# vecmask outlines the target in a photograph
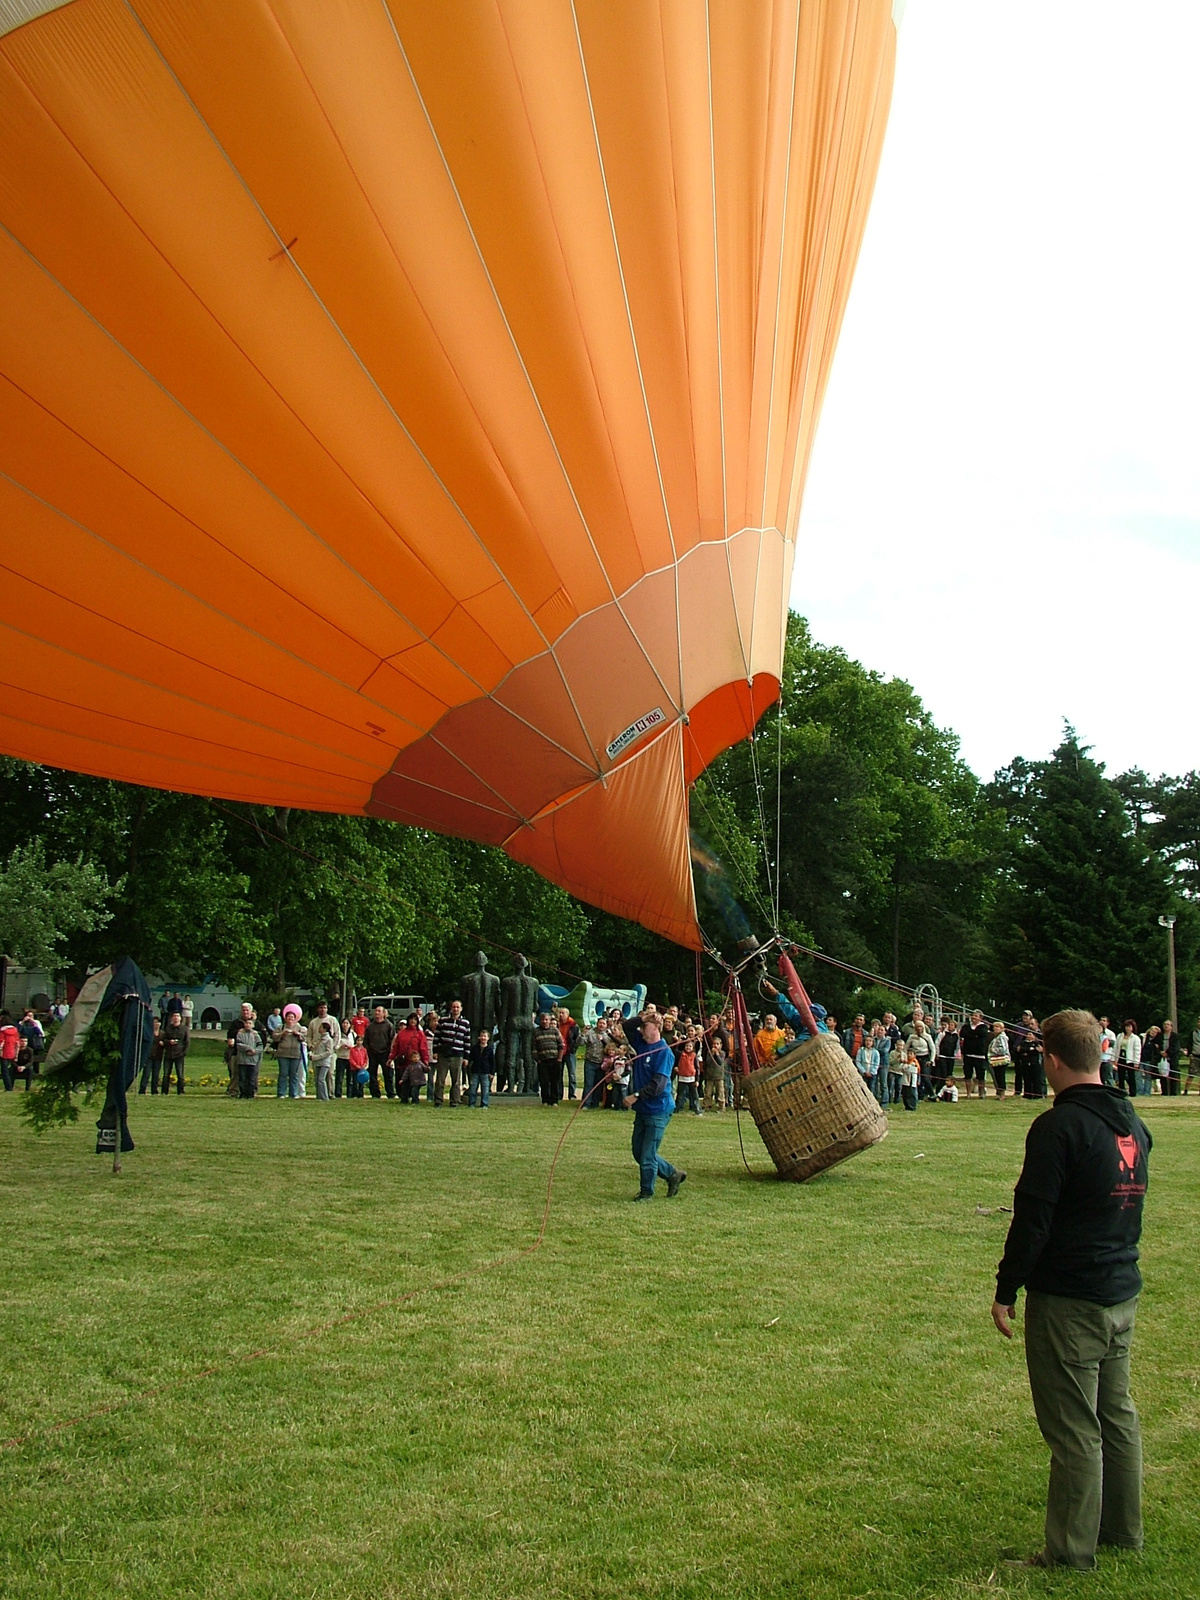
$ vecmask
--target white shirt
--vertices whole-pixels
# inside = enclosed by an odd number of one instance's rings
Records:
[[[1116,1059],[1119,1064],[1129,1066],[1135,1066],[1140,1063],[1142,1042],[1140,1036],[1132,1032],[1128,1037],[1123,1034],[1116,1039]]]

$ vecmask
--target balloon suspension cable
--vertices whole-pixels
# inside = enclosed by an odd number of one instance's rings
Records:
[[[742,1159],[747,1172],[754,1175],[745,1151],[740,1118],[743,1096],[743,1084],[752,1071],[750,1054],[751,1046],[750,1023],[738,971],[729,968],[724,991],[727,1002],[733,1011],[734,1039],[737,1056],[734,1066],[734,1110]]]

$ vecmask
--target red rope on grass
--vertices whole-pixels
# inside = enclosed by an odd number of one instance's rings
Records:
[[[382,1299],[288,1336],[289,1341],[314,1339],[333,1330],[376,1313],[477,1278],[501,1266],[515,1263],[535,1254],[543,1244],[551,1212],[553,1187],[558,1163],[565,1140],[587,1101],[612,1079],[611,1072],[605,1074],[580,1100],[560,1134],[549,1167],[545,1199],[537,1235],[531,1244],[424,1286]],[[0,1442],[0,1449],[16,1449],[39,1435],[50,1435],[73,1428],[211,1377],[224,1370],[230,1370],[280,1353],[269,1346],[226,1358],[216,1365],[139,1391],[71,1418],[31,1429],[24,1434]]]

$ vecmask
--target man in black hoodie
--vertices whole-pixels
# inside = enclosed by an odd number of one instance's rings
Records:
[[[1151,1137],[1124,1093],[1101,1083],[1100,1025],[1090,1013],[1072,1010],[1051,1015],[1042,1025],[1046,1075],[1055,1094],[1054,1105],[1031,1124],[991,1314],[998,1330],[1009,1339],[1018,1290],[1027,1287],[1024,1347],[1037,1422],[1052,1454],[1043,1551],[1025,1564],[1091,1569],[1098,1543],[1132,1549],[1142,1548],[1142,1458],[1138,1416],[1129,1392],[1130,1350],[1141,1277],[1137,1263]]]

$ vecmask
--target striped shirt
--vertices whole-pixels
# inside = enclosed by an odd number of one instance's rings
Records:
[[[434,1038],[434,1050],[439,1057],[447,1057],[454,1056],[465,1057],[469,1052],[471,1041],[471,1029],[469,1020],[461,1013],[457,1019],[447,1016],[439,1021]]]

